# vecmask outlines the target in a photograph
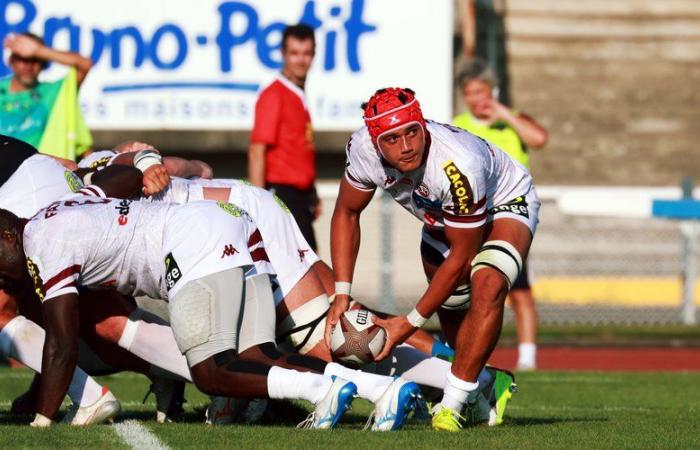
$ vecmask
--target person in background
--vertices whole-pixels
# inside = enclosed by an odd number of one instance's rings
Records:
[[[282,47],[283,67],[278,77],[260,93],[256,104],[254,125],[251,135],[248,156],[248,178],[253,185],[267,188],[283,200],[292,213],[309,245],[316,251],[317,246],[312,222],[320,215],[320,203],[314,185],[316,174],[314,141],[310,115],[306,102],[304,89],[307,75],[315,55],[315,43],[314,30],[309,26],[300,24],[287,27],[283,32]]]
[[[59,51],[46,46],[41,37],[31,33],[21,33],[8,36],[4,42],[4,47],[10,51],[8,65],[12,74],[0,80],[0,133],[22,140],[39,149],[41,153],[72,160],[86,152],[92,144],[92,139],[81,115],[77,101],[77,91],[92,67],[92,60],[75,52]],[[66,78],[51,82],[39,81],[39,75],[51,61],[70,67]]]
[[[546,129],[529,116],[509,108],[498,101],[494,92],[497,88],[496,76],[491,68],[482,60],[476,59],[463,71],[459,78],[459,85],[467,111],[454,117],[453,124],[487,140],[506,152],[511,158],[530,170],[528,148],[542,148],[547,142],[548,134]],[[515,315],[519,346],[518,351],[519,356],[517,366],[519,370],[534,370],[536,366],[537,313],[528,275],[527,263],[511,288],[509,296]]]

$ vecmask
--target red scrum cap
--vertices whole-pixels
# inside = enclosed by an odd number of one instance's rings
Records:
[[[378,142],[379,137],[385,133],[406,125],[410,123],[419,123],[425,132],[426,128],[425,121],[419,103],[415,97],[415,93],[411,89],[405,88],[385,88],[377,91],[366,103],[362,105],[364,112],[364,121],[367,127],[375,148],[379,149]]]

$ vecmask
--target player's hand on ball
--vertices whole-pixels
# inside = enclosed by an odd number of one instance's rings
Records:
[[[165,167],[161,164],[155,164],[146,169],[143,175],[143,191],[144,195],[149,196],[163,191],[170,183],[170,177]]]
[[[397,316],[384,319],[375,316],[373,319],[374,323],[384,329],[386,333],[386,341],[384,347],[380,353],[376,356],[375,360],[378,361],[382,360],[389,356],[394,347],[404,342],[415,330],[414,326],[410,324],[405,316]]]
[[[324,337],[327,346],[331,349],[331,335],[333,327],[337,324],[341,315],[350,308],[350,296],[340,294],[342,295],[336,295],[335,299],[331,305],[326,318],[326,323]]]

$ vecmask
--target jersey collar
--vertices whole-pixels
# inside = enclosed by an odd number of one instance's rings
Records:
[[[286,87],[298,96],[302,102],[304,108],[308,110],[308,107],[306,101],[305,91],[291,81],[287,78],[281,73],[275,78],[280,82]]]

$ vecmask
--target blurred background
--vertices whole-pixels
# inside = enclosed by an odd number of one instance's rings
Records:
[[[351,132],[362,125],[360,105],[375,89],[392,84],[414,88],[427,116],[446,123],[465,109],[457,79],[466,64],[479,56],[492,66],[499,78],[498,98],[518,111],[526,112],[549,130],[549,141],[543,149],[530,151],[531,169],[543,203],[540,225],[529,260],[540,323],[547,327],[595,326],[609,331],[598,338],[634,342],[679,340],[698,345],[697,327],[677,327],[697,323],[698,290],[693,276],[698,262],[696,221],[678,221],[652,217],[652,200],[698,196],[692,181],[700,175],[700,158],[696,153],[700,135],[700,6],[696,0],[470,0],[288,0],[284,2],[201,0],[195,9],[190,2],[124,0],[118,3],[99,1],[4,0],[0,9],[0,35],[29,30],[43,36],[48,45],[89,55],[95,64],[80,91],[80,103],[96,149],[108,148],[130,138],[149,142],[167,154],[201,159],[213,166],[217,177],[245,177],[247,151],[256,95],[280,71],[279,43],[283,24],[304,21],[316,27],[317,55],[307,81],[307,100],[312,119],[317,156],[318,188],[324,211],[315,226],[322,258],[329,260],[329,222],[344,163],[344,145]],[[363,216],[363,241],[353,289],[356,298],[390,312],[407,312],[427,285],[419,262],[420,223],[379,195]],[[53,63],[41,76],[49,79],[62,76],[62,67]],[[639,335],[609,330],[619,325],[638,327]],[[552,332],[550,338],[566,341],[566,333]],[[506,328],[505,341],[514,339],[512,328]],[[579,343],[584,333],[569,338]],[[510,311],[505,323],[513,324]]]

